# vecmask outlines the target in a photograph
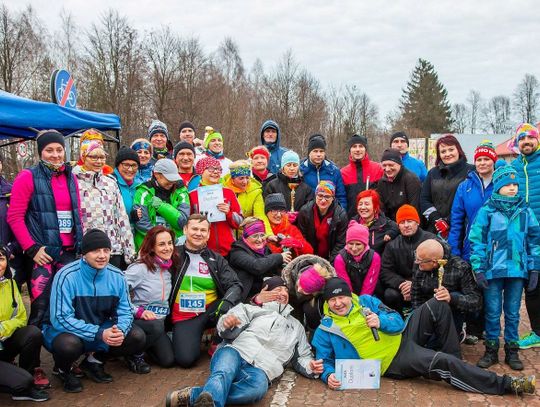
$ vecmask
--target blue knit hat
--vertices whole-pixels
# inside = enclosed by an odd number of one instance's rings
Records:
[[[285,165],[289,163],[295,163],[299,165],[300,159],[299,160],[299,155],[295,152],[291,150],[287,150],[283,155],[281,161],[281,168],[284,168]]]
[[[493,175],[494,192],[498,193],[501,188],[507,185],[512,184],[519,184],[518,175],[517,171],[513,167],[502,160],[498,160],[495,165],[496,170]]]

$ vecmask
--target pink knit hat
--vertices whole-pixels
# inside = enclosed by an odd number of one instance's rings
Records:
[[[348,228],[346,234],[346,242],[353,241],[359,241],[365,245],[363,246],[369,246],[369,229],[365,226],[353,220],[349,222]]]
[[[303,271],[298,280],[299,284],[302,289],[306,294],[310,294],[318,292],[322,290],[324,286],[326,281],[317,271],[313,266],[312,266]]]

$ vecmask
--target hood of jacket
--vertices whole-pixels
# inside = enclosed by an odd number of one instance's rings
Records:
[[[275,121],[271,120],[266,120],[262,125],[260,131],[260,135],[261,145],[265,146],[271,151],[278,149],[280,147],[281,137],[281,132],[279,126]],[[266,143],[265,143],[263,135],[264,131],[269,128],[275,128],[277,132],[277,137],[275,142],[270,144]]]

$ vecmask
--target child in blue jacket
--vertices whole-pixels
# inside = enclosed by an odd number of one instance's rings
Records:
[[[523,370],[523,365],[518,354],[518,336],[519,312],[523,289],[528,279],[527,290],[534,290],[538,281],[538,270],[540,266],[540,226],[534,214],[519,193],[518,174],[515,169],[500,160],[493,177],[493,193],[490,199],[481,207],[471,228],[469,239],[471,243],[471,263],[478,285],[484,291],[486,347],[484,356],[477,362],[478,367],[486,368],[498,362],[498,355],[501,313],[504,308],[505,319],[504,334],[505,361],[513,370]]]

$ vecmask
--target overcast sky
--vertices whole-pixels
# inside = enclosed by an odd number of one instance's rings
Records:
[[[465,101],[470,89],[478,90],[485,99],[498,95],[511,95],[525,73],[532,73],[540,79],[540,31],[539,2],[532,0],[491,0],[473,1],[451,0],[416,1],[394,0],[272,0],[266,1],[250,0],[37,0],[26,2],[22,0],[3,0],[10,10],[18,10],[30,3],[52,32],[57,25],[62,8],[71,13],[82,29],[97,21],[105,10],[112,7],[128,18],[132,25],[142,31],[161,25],[168,25],[183,36],[197,36],[208,53],[214,51],[226,35],[232,37],[239,46],[244,63],[248,70],[258,56],[263,62],[265,71],[270,70],[287,49],[292,49],[296,60],[321,81],[321,85],[355,84],[368,94],[381,110],[381,117],[396,107],[404,87],[418,58],[422,57],[433,63],[452,103]]]

